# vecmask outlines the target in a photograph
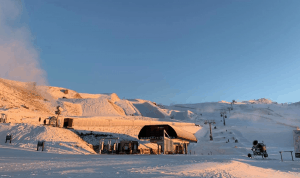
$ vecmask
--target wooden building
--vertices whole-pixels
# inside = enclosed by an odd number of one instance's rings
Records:
[[[178,127],[167,125],[145,125],[141,130],[139,133],[138,138],[142,140],[150,140],[151,143],[156,143],[158,147],[159,152],[166,154],[187,154],[188,152],[188,146],[190,142],[198,143],[197,142],[197,140],[195,136],[191,133],[181,129]]]

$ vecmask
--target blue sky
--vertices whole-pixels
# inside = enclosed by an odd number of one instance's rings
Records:
[[[196,1],[157,0],[145,1],[108,1],[54,0],[34,1],[23,1],[23,7],[22,18],[17,22],[27,25],[33,37],[34,46],[38,49],[42,68],[46,71],[49,85],[64,87],[87,93],[117,93],[120,98],[138,98],[150,100],[165,104],[176,103],[194,103],[236,99],[241,100],[257,99],[264,97],[280,102],[294,102],[299,101],[300,83],[299,79],[300,65],[300,1],[295,1],[254,0],[250,1],[240,0],[232,1],[228,0]]]

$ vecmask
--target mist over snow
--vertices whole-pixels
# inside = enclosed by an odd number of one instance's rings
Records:
[[[40,85],[44,85],[47,84],[46,75],[45,71],[41,69],[39,61],[39,56],[38,52],[33,45],[32,40],[32,36],[29,30],[25,25],[19,26],[14,25],[14,22],[17,22],[22,13],[22,6],[21,1],[0,1],[0,59],[1,63],[0,68],[0,77],[15,80],[27,82],[36,82]]]

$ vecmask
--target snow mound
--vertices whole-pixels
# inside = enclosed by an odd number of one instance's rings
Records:
[[[139,111],[142,115],[143,116],[155,118],[163,118],[168,117],[170,116],[166,113],[160,108],[151,102],[149,101],[137,99],[138,100],[131,101],[131,102]]]
[[[116,105],[106,97],[105,96],[101,96],[101,97],[94,99],[87,99],[81,100],[80,104],[82,108],[82,116],[116,116],[125,115],[125,113],[123,110],[123,109]]]
[[[57,105],[59,105],[65,110],[62,114],[66,116],[124,116],[126,115],[123,109],[114,103],[120,100],[118,96],[114,93],[111,94],[100,94],[94,95],[84,94],[80,94],[80,96],[87,97],[91,97],[89,98],[81,98],[77,99],[67,98],[60,99],[57,101]]]
[[[37,147],[37,141],[45,141],[45,151],[50,153],[73,154],[85,154],[94,153],[93,149],[88,146],[86,142],[85,142],[73,132],[69,130],[48,126],[40,126],[42,125],[37,126],[28,124],[0,124],[0,137],[5,138],[7,134],[12,134],[12,144],[1,142],[0,145],[4,146],[19,147],[28,150],[36,151]]]
[[[110,98],[111,102],[115,103],[116,102],[120,100],[120,99],[116,93],[112,93],[111,95],[110,93]]]
[[[115,104],[122,108],[125,112],[127,116],[128,115],[141,116],[141,114],[138,109],[134,106],[133,105],[130,101],[126,100],[118,100],[120,101],[116,101]]]
[[[180,120],[193,120],[197,115],[193,113],[193,112],[189,110],[183,111],[177,111],[175,110],[171,112],[171,116],[169,116],[173,119]]]

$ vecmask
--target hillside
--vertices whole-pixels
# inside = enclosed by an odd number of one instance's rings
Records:
[[[4,147],[17,148],[24,150],[32,151],[36,151],[37,147],[37,141],[45,141],[45,151],[49,153],[70,154],[88,154],[95,153],[94,150],[89,147],[88,144],[72,131],[66,129],[62,129],[50,126],[45,127],[41,125],[21,124],[13,124],[9,123],[7,124],[1,124],[0,129],[0,138],[5,138],[6,135],[12,135],[13,139],[11,144],[2,142],[0,143],[0,147]]]
[[[8,80],[2,79],[0,77],[0,107],[4,109],[2,110],[16,109],[20,109],[24,108],[32,112],[49,113],[51,110],[44,101],[44,96],[43,98],[42,94],[37,88],[34,83],[17,82],[15,81]]]
[[[33,150],[37,141],[44,140],[51,145],[47,150],[48,152],[71,153],[87,153],[91,152],[90,148],[86,147],[87,143],[77,138],[76,134],[68,130],[42,126],[44,120],[49,117],[55,115],[55,110],[58,105],[62,108],[61,118],[66,117],[71,117],[91,119],[92,118],[101,119],[108,118],[117,123],[121,123],[125,120],[136,120],[171,121],[170,115],[173,112],[162,109],[150,101],[138,99],[130,100],[120,99],[117,94],[113,93],[109,94],[95,94],[79,93],[73,90],[65,88],[48,86],[37,86],[33,83],[20,82],[3,79],[0,80],[0,93],[1,99],[0,114],[6,114],[8,124],[0,124],[0,129],[2,129],[2,138],[7,134],[14,134],[14,140],[12,146]],[[107,132],[113,134],[126,134],[136,139],[141,126],[125,126],[127,127],[120,126],[116,127],[99,127],[97,128],[83,127],[79,129],[94,131]],[[186,115],[182,116],[178,115],[175,120],[171,120],[177,123],[177,119],[185,122]],[[81,145],[81,152],[73,146]],[[41,137],[41,135],[46,135],[50,137]]]

